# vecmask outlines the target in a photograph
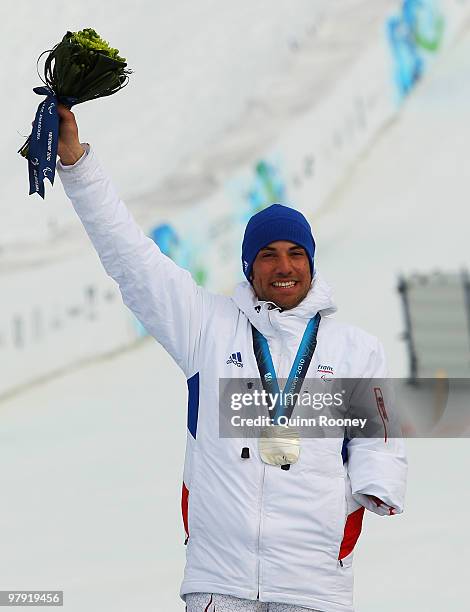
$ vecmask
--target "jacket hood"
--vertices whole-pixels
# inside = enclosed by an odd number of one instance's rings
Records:
[[[309,291],[300,304],[294,308],[286,310],[282,310],[272,302],[259,300],[249,282],[243,281],[236,286],[232,299],[240,310],[246,315],[252,325],[266,337],[272,337],[282,331],[290,330],[295,333],[303,331],[308,321],[319,312],[323,317],[336,312],[337,308],[333,300],[332,289],[316,270]]]

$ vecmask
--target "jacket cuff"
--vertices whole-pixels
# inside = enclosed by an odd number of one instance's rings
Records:
[[[83,154],[75,164],[71,165],[63,165],[59,158],[56,165],[57,170],[59,174],[67,174],[67,180],[79,180],[87,170],[89,167],[93,156],[91,153],[92,150],[89,143],[81,143],[85,150]]]

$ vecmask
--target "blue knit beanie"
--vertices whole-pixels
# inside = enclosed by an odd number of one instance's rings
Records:
[[[309,260],[311,272],[313,276],[313,262],[315,250],[315,243],[309,223],[302,213],[288,206],[278,204],[274,204],[253,215],[247,224],[242,245],[242,259],[243,271],[246,277],[250,281],[253,263],[259,251],[274,241],[284,240],[292,242],[304,248]]]

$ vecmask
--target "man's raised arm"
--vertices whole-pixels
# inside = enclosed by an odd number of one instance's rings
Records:
[[[64,106],[59,105],[60,126],[57,170],[65,190],[84,226],[95,248],[106,271],[118,284],[125,304],[131,309],[150,334],[154,336],[172,356],[187,376],[192,376],[197,370],[198,353],[202,329],[211,295],[196,285],[188,271],[184,270],[163,254],[155,243],[143,233],[120,198],[113,184],[101,167],[92,148],[79,142],[77,125],[73,113]]]

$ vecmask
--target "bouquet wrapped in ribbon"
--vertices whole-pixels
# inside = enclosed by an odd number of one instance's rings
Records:
[[[31,134],[18,152],[28,160],[30,188],[29,194],[38,193],[43,199],[45,194],[44,181],[46,176],[53,185],[54,179],[59,133],[59,119],[56,104],[61,103],[69,108],[86,101],[114,94],[125,86],[132,71],[127,68],[126,60],[119,56],[119,51],[110,47],[93,29],[89,28],[78,32],[67,32],[61,41],[52,50],[43,52],[37,61],[47,52],[44,68],[44,80],[40,77],[45,86],[33,88],[33,92],[47,97],[38,107]]]

